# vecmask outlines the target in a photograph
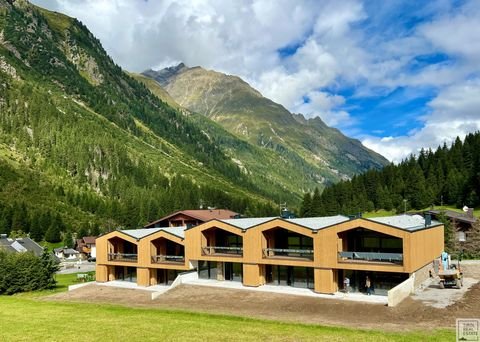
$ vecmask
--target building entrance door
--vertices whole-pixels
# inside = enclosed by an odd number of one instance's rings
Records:
[[[224,278],[225,280],[242,282],[243,270],[242,264],[240,263],[225,262],[224,265]]]

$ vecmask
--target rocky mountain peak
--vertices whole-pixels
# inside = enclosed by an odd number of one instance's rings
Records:
[[[165,68],[160,70],[156,70],[150,69],[143,72],[142,74],[146,76],[154,79],[158,82],[164,87],[169,84],[170,80],[182,72],[189,69],[183,62],[182,62],[177,65]]]

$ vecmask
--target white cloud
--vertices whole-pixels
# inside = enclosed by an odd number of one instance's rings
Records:
[[[412,154],[417,154],[421,148],[430,148],[434,149],[446,142],[448,144],[454,141],[457,136],[464,137],[466,134],[480,130],[480,79],[476,79],[458,85],[454,85],[444,89],[429,104],[432,110],[432,113],[424,117],[424,127],[404,136],[379,138],[370,136],[363,139],[363,144],[368,147],[380,153],[391,161],[398,162]]]
[[[38,0],[34,2],[79,18],[88,26],[101,41],[114,60],[128,70],[140,71],[153,67],[162,67],[171,62],[182,61],[191,66],[198,65],[241,76],[268,97],[280,103],[292,111],[298,111],[300,100],[306,95],[332,83],[342,73],[353,79],[361,66],[358,59],[364,56],[349,28],[351,24],[365,18],[362,4],[355,0],[338,2],[332,1],[318,2],[309,0],[299,1],[283,0],[230,2],[201,0],[155,1],[138,3],[126,0],[108,1],[96,1]],[[341,121],[328,119],[334,116],[348,116],[347,112],[331,107],[328,112],[321,108],[314,108],[315,102],[311,102],[307,115],[320,115],[327,122],[336,123]],[[295,54],[284,59],[279,58],[278,50],[287,46],[301,44]]]
[[[422,126],[404,136],[399,136],[376,138],[363,131],[356,136],[368,136],[363,143],[395,162],[422,147],[434,147],[459,135],[479,129],[477,111],[480,106],[474,95],[478,90],[478,81],[470,81],[480,75],[480,29],[480,2],[473,0],[458,4],[448,1],[441,1],[419,5],[398,4],[394,2],[371,2],[356,0],[333,1],[295,0],[247,0],[243,1],[195,0],[132,1],[128,0],[33,0],[38,4],[79,18],[100,40],[113,59],[127,70],[138,71],[153,67],[159,68],[182,61],[191,66],[199,65],[242,77],[265,95],[293,112],[302,113],[309,117],[320,116],[327,124],[337,126],[349,132],[359,132],[358,120],[347,111],[349,98],[338,95],[334,90],[349,87],[355,90],[350,97],[357,99],[370,96],[382,96],[402,86],[411,90],[426,86],[434,89],[439,95],[429,104],[432,113],[419,119]],[[448,57],[445,61],[422,65],[416,59],[421,56],[432,56],[443,54]],[[427,18],[410,27],[404,25],[401,11],[406,11],[415,18]],[[299,47],[288,56],[280,56],[278,50],[287,47]],[[305,104],[304,97],[311,99]]]

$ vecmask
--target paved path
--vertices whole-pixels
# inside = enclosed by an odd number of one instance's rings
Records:
[[[69,265],[73,265],[73,267],[69,268],[62,267],[57,273],[60,274],[82,273],[88,272],[95,271],[96,263],[92,262],[85,261],[80,264],[78,263],[69,263]]]

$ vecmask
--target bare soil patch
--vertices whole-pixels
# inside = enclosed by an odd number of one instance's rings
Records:
[[[477,283],[456,303],[445,308],[434,308],[412,298],[408,298],[397,307],[390,308],[380,304],[370,304],[300,296],[241,290],[243,291],[202,286],[182,285],[167,292],[154,301],[151,300],[151,292],[147,291],[115,288],[95,285],[86,286],[70,292],[53,295],[45,298],[47,300],[72,301],[117,304],[129,306],[165,309],[173,309],[261,318],[275,320],[328,325],[386,330],[403,330],[436,329],[441,327],[454,328],[456,318],[480,318],[480,284]]]

